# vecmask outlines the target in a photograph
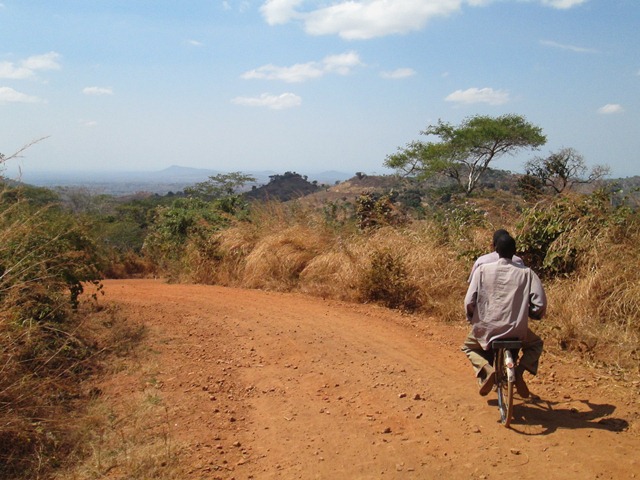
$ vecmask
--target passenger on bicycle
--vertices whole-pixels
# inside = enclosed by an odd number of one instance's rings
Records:
[[[465,301],[467,319],[473,326],[461,349],[473,365],[479,384],[479,393],[484,396],[490,392],[495,381],[495,372],[489,361],[492,340],[510,338],[522,341],[522,356],[516,371],[516,390],[523,399],[529,397],[529,391],[523,377],[524,370],[528,371],[534,376],[537,372],[539,359],[543,350],[543,340],[528,327],[528,318],[541,319],[546,310],[546,296],[540,279],[531,269],[513,261],[516,249],[516,242],[509,234],[502,234],[495,239],[495,247],[498,257],[497,262],[480,264],[472,274]]]
[[[497,241],[501,236],[505,235],[509,236],[508,231],[503,229],[499,229],[494,232],[492,240],[492,252],[481,256],[475,261],[470,273],[468,280],[468,284],[470,282],[473,274],[478,266],[489,263],[493,263],[499,260],[499,254],[495,250]],[[516,255],[513,255],[512,260],[516,264],[524,266],[524,263],[522,259]]]

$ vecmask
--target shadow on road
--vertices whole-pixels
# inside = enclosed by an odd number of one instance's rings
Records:
[[[515,431],[525,435],[549,435],[560,429],[596,429],[617,432],[625,431],[629,425],[628,421],[610,416],[615,412],[616,406],[608,404],[598,404],[585,400],[577,400],[557,402],[543,399],[533,395],[532,398],[514,403],[514,418],[510,427]],[[488,402],[497,406],[497,400]]]

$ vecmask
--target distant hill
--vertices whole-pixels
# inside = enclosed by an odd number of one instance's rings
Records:
[[[306,196],[316,192],[320,189],[316,181],[309,182],[308,178],[294,172],[286,172],[282,175],[272,175],[268,184],[253,189],[245,193],[247,198],[259,200],[270,200],[287,201]]]

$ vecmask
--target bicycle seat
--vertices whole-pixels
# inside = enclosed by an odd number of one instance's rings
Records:
[[[518,349],[522,348],[522,341],[515,339],[502,339],[500,340],[494,340],[492,343],[492,349],[496,349],[501,348],[511,350]]]

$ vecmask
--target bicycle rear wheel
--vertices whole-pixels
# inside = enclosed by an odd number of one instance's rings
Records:
[[[512,419],[513,409],[513,400],[514,382],[509,382],[508,379],[504,361],[504,349],[498,349],[495,356],[495,377],[498,399],[498,405],[500,413],[501,422],[505,427],[509,427]]]

